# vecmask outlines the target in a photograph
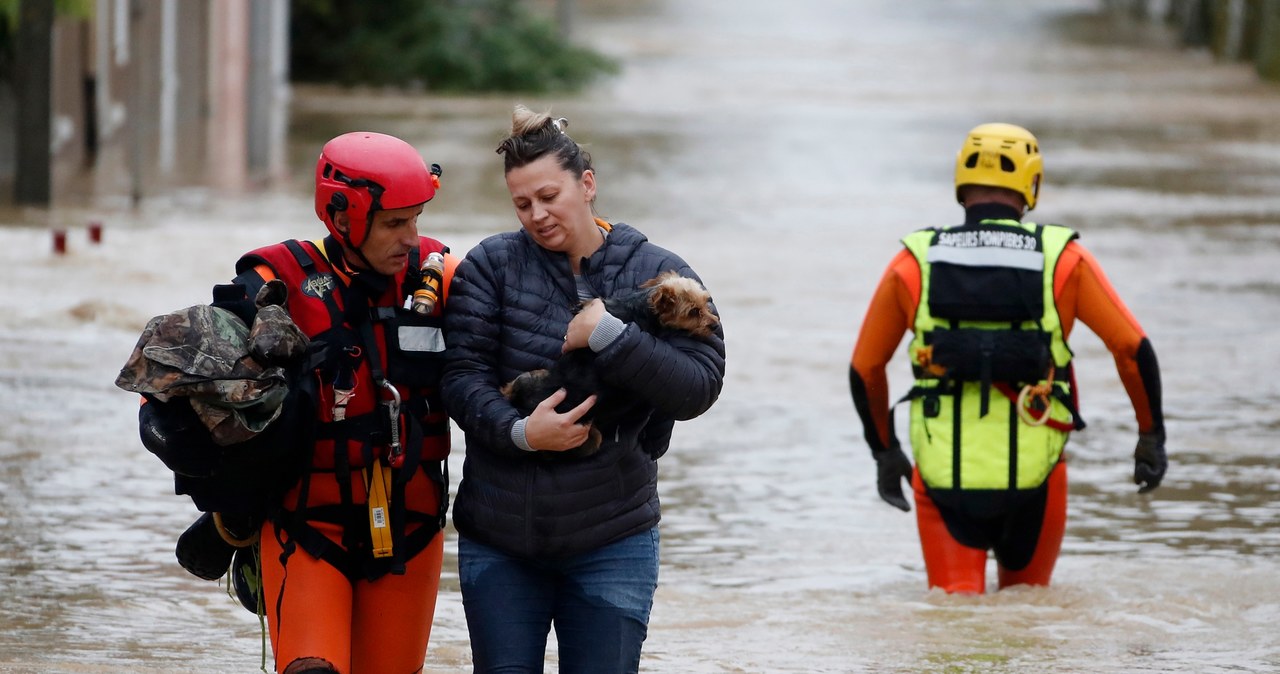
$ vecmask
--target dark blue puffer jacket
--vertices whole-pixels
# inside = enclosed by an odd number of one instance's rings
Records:
[[[521,416],[499,392],[499,387],[526,371],[548,367],[558,358],[566,328],[580,302],[567,256],[540,248],[523,230],[491,236],[472,249],[457,269],[450,286],[446,316],[447,361],[442,387],[446,407],[466,436],[464,472],[453,507],[453,523],[462,535],[513,554],[534,557],[562,557],[588,551],[655,526],[660,518],[655,460],[666,451],[674,422],[697,417],[713,404],[722,389],[725,361],[723,333],[704,340],[681,336],[659,339],[630,324],[615,342],[598,354],[596,362],[607,382],[630,390],[638,402],[594,455],[573,460],[548,452],[524,452],[511,441],[511,427]],[[650,243],[642,233],[624,224],[614,225],[603,246],[581,265],[582,274],[600,298],[630,290],[667,269],[698,278],[679,256]]]

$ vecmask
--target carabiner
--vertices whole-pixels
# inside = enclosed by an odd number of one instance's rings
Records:
[[[385,379],[379,382],[380,387],[389,390],[392,396],[392,400],[382,403],[387,405],[390,422],[390,429],[391,435],[388,462],[393,468],[399,468],[403,462],[403,450],[400,440],[400,419],[401,397],[396,387]]]
[[[1048,394],[1031,385],[1026,385],[1021,390],[1015,404],[1018,417],[1026,424],[1033,427],[1044,425],[1050,418],[1052,410],[1050,398]],[[1039,401],[1044,407],[1043,415],[1037,418],[1032,415],[1030,405],[1033,400]]]

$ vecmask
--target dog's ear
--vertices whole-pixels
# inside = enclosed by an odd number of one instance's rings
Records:
[[[673,311],[677,300],[674,290],[670,286],[659,285],[652,293],[650,299],[650,304],[654,313],[660,316]]]

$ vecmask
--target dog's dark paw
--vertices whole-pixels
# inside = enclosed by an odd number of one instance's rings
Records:
[[[603,436],[600,430],[594,425],[590,426],[587,440],[576,449],[584,452],[583,456],[588,456],[594,454],[603,445]]]

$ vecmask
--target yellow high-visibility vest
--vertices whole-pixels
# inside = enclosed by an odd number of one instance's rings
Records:
[[[982,381],[945,374],[935,365],[929,368],[932,346],[944,333],[988,337],[982,330],[1045,343],[1044,363],[1065,377],[1072,355],[1066,343],[1053,292],[1054,269],[1066,245],[1078,235],[1066,227],[1005,220],[985,220],[975,225],[924,229],[907,236],[902,242],[920,264],[921,294],[909,349],[917,378],[911,401],[911,445],[922,479],[930,488],[973,490],[1033,489],[1043,483],[1061,455],[1069,433],[1049,425],[1033,426],[1019,419],[1015,402]],[[1068,381],[1053,381],[1059,395],[1050,398],[1050,418],[1061,425],[1074,421],[1066,403]],[[1035,376],[1036,381],[1005,381],[997,374],[994,381],[1018,387],[1046,383],[1047,377]],[[975,354],[961,358],[961,365],[981,369],[979,361],[992,359]]]

